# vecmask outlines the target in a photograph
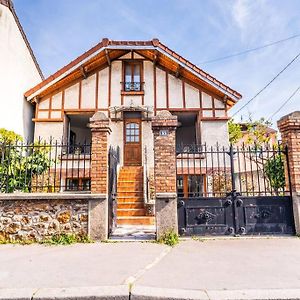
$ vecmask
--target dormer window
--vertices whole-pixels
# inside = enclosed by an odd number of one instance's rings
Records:
[[[124,86],[123,88],[125,92],[138,92],[142,91],[142,79],[141,81],[142,75],[142,63],[140,62],[133,62],[129,61],[131,62],[124,62]]]

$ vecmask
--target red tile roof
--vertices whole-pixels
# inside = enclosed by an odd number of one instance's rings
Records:
[[[75,59],[52,75],[47,78],[43,81],[31,89],[24,93],[25,97],[28,97],[60,76],[82,61],[87,58],[101,48],[105,48],[109,46],[149,46],[154,48],[152,49],[158,48],[169,55],[173,58],[179,61],[187,67],[203,77],[204,77],[210,82],[216,85],[222,89],[226,91],[238,99],[242,98],[241,94],[224,84],[186,59],[160,42],[157,38],[150,41],[115,41],[104,38],[103,40],[92,48]]]

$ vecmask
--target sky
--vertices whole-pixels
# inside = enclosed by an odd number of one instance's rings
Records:
[[[235,113],[293,59],[300,51],[300,36],[272,46],[242,55],[210,63],[208,61],[260,46],[300,34],[300,0],[129,0],[14,0],[15,8],[45,77],[50,75],[106,37],[115,40],[148,40],[157,38],[170,48],[243,95],[242,99],[230,110],[230,114],[235,116],[236,121],[246,121],[250,115],[252,119],[269,118],[296,89],[300,84],[300,57],[262,93],[239,113]],[[279,118],[288,113],[300,109],[300,92],[298,92],[291,101],[271,119],[275,127]]]

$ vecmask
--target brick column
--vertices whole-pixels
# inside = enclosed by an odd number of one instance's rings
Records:
[[[296,234],[300,234],[300,111],[296,111],[281,118],[278,122],[278,127],[280,131],[283,145],[288,147],[288,156],[290,171],[290,175],[292,195],[293,205],[293,209],[295,224]]]
[[[92,134],[91,168],[91,193],[99,195],[99,199],[90,200],[89,205],[89,233],[90,237],[96,240],[104,240],[108,238],[108,166],[108,136],[110,132],[109,124],[109,120],[103,112],[96,112],[90,120],[90,126]]]
[[[176,180],[176,136],[175,136],[177,125],[177,116],[173,116],[169,111],[162,111],[152,118],[152,127],[154,138],[154,176],[156,201],[155,202],[156,221],[157,237],[158,239],[163,236],[166,232],[173,231],[178,232],[177,207]]]

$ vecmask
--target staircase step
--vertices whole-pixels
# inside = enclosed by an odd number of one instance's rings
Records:
[[[140,187],[118,187],[118,193],[120,194],[125,192],[129,192],[133,193],[134,192],[138,192],[136,193],[142,192],[142,188]]]
[[[148,216],[134,216],[130,217],[117,217],[117,225],[153,225],[155,224],[155,220],[154,217]]]
[[[123,192],[118,191],[117,195],[118,199],[120,196],[121,198],[125,196],[128,197],[143,197],[143,192],[141,191],[121,191]]]
[[[124,197],[120,196],[117,196],[117,203],[127,203],[131,202],[132,203],[143,202],[143,197],[130,197],[126,196],[128,197],[124,196],[126,197],[122,196]]]
[[[125,216],[123,217],[140,216],[144,216],[145,214],[145,210],[144,208],[140,208],[136,209],[137,208],[123,209],[119,209],[118,207],[117,212],[117,216],[120,217]]]
[[[117,209],[143,209],[144,207],[144,202],[142,201],[137,201],[135,202],[131,202],[117,203]]]

